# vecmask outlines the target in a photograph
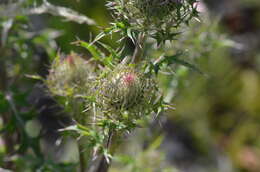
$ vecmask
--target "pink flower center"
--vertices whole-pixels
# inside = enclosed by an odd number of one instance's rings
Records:
[[[68,63],[70,66],[70,67],[73,66],[74,67],[75,66],[74,57],[72,55],[68,55],[66,59]]]
[[[135,77],[137,76],[133,75],[135,74],[130,73],[126,74],[123,78],[124,83],[126,83],[128,85],[134,84],[132,83],[135,81]]]

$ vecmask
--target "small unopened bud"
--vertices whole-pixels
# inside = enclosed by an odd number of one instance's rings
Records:
[[[90,76],[92,75],[91,68],[87,61],[82,58],[78,55],[74,53],[71,53],[71,54],[64,58],[65,59],[56,58],[53,63],[51,67],[50,72],[47,78],[46,83],[50,91],[55,95],[65,96],[69,95],[82,94],[87,94],[90,86],[89,85]]]

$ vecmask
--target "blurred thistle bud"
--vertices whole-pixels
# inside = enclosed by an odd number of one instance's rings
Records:
[[[101,80],[100,85],[98,89],[99,95],[98,101],[101,103],[101,107],[105,110],[112,112],[123,112],[127,111],[134,115],[138,118],[147,111],[151,111],[155,98],[157,94],[157,87],[155,81],[151,78],[146,76],[133,67],[121,65],[112,71],[109,71],[107,75]]]
[[[180,27],[183,24],[188,24],[192,18],[198,18],[198,12],[196,9],[196,4],[197,0],[116,0],[112,2],[108,3],[108,7],[114,11],[115,19],[119,21],[123,21],[123,22],[127,21],[127,24],[130,24],[131,29],[132,29],[144,32],[158,40],[160,42],[167,40],[173,40],[178,32],[176,29]]]
[[[91,69],[91,65],[85,60],[78,55],[74,53],[71,53],[63,59],[61,59],[58,55],[51,66],[51,68],[49,74],[47,78],[46,83],[49,89],[52,94],[62,96],[66,96],[85,95],[89,93],[90,85],[90,81],[93,74]]]
[[[154,18],[163,19],[163,17],[164,17],[171,14],[177,7],[177,6],[181,6],[183,0],[135,0],[135,2],[134,6],[138,8],[143,14],[147,16],[148,20],[150,18]]]

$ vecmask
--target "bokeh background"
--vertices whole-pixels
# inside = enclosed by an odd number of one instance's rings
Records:
[[[124,136],[124,143],[118,148],[111,167],[110,172],[247,172],[260,172],[260,67],[260,0],[203,0],[199,4],[201,22],[195,21],[188,27],[183,27],[183,32],[174,42],[167,42],[165,46],[157,48],[147,45],[146,55],[155,57],[164,52],[171,54],[180,50],[185,51],[181,58],[195,65],[202,73],[177,64],[166,74],[160,74],[158,80],[167,101],[173,103],[176,109],[167,111],[151,122],[147,128],[140,128],[129,134]],[[76,171],[78,150],[74,139],[62,137],[57,130],[71,123],[69,118],[56,103],[52,98],[48,96],[42,83],[25,76],[37,74],[45,78],[51,62],[57,52],[66,53],[73,51],[89,56],[88,52],[70,43],[78,39],[89,40],[98,34],[101,28],[108,27],[113,18],[105,6],[106,0],[48,0],[51,4],[70,8],[93,19],[98,24],[93,26],[66,20],[60,17],[49,14],[33,15],[27,15],[23,13],[31,7],[40,5],[43,1],[23,0],[0,0],[0,145],[0,172],[4,169],[17,172]],[[106,37],[102,41],[116,48],[118,44],[116,35],[111,39]],[[128,44],[126,53],[131,53],[134,48],[130,40],[125,40]]]

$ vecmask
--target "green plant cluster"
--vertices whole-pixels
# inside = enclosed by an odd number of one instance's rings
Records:
[[[104,63],[104,57],[98,57],[101,64],[97,65],[95,70],[89,65],[98,61],[92,60],[87,61],[75,53],[72,53],[63,59],[58,56],[51,65],[50,72],[45,82],[51,94],[53,94],[61,104],[65,105],[65,110],[67,110],[77,122],[75,127],[70,126],[61,131],[68,131],[72,130],[92,140],[89,144],[96,148],[102,154],[106,154],[107,159],[110,159],[106,145],[108,140],[112,133],[120,137],[121,133],[129,132],[138,126],[140,121],[150,116],[152,112],[158,114],[158,108],[164,106],[161,98],[160,100],[160,93],[156,83],[152,75],[144,75],[144,69],[140,67],[138,68],[132,64],[112,64],[115,61],[109,60],[109,63]],[[87,49],[92,50],[92,55],[98,54],[102,54],[98,48],[81,40],[80,45],[88,45]],[[102,64],[104,66],[100,68],[98,66]],[[110,64],[107,66],[104,64]]]
[[[85,106],[91,108],[93,103],[95,103],[97,108],[100,108],[101,112],[112,116],[116,119],[122,119],[123,114],[129,114],[129,118],[134,122],[135,120],[139,119],[155,110],[155,104],[160,100],[155,98],[160,94],[153,76],[144,75],[142,68],[138,68],[132,65],[119,64],[113,69],[105,67],[101,72],[95,72],[90,63],[75,53],[71,53],[71,54],[62,59],[58,55],[55,59],[50,69],[50,72],[45,82],[49,89],[51,94],[55,96],[65,97],[70,99],[76,100],[76,102],[84,102]]]
[[[78,123],[61,130],[66,132],[71,131],[77,132],[79,137],[84,136],[89,142],[82,141],[84,145],[89,145],[93,150],[89,152],[93,157],[88,155],[90,164],[96,164],[91,162],[92,158],[96,156],[103,156],[109,162],[113,153],[113,149],[119,145],[117,141],[124,133],[128,133],[139,126],[142,126],[142,122],[159,114],[170,106],[166,104],[157,84],[155,77],[161,69],[162,65],[170,65],[175,62],[183,63],[184,65],[189,66],[189,64],[176,58],[178,54],[171,56],[160,57],[155,60],[144,56],[144,46],[148,38],[155,38],[158,44],[172,39],[169,35],[176,35],[173,31],[197,16],[195,1],[168,2],[154,1],[150,2],[137,0],[135,1],[116,1],[108,3],[108,5],[115,15],[115,23],[111,23],[111,27],[105,29],[90,43],[79,40],[73,44],[83,47],[90,52],[91,57],[87,62],[74,53],[69,55],[61,61],[58,56],[52,65],[47,80],[45,81],[50,91],[56,95],[57,99],[67,110]],[[121,50],[115,49],[99,41],[104,37],[119,32],[121,39],[128,37],[135,43],[135,49],[132,55],[124,55]],[[158,5],[162,5],[163,10],[158,9]],[[122,41],[120,46],[124,46]]]

